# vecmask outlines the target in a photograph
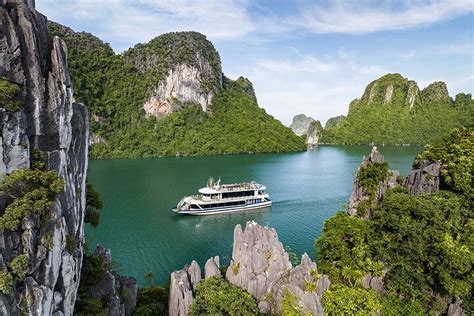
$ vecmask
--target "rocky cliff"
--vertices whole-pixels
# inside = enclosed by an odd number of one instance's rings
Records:
[[[306,144],[311,148],[318,145],[322,130],[323,130],[321,123],[318,121],[314,121],[312,122],[311,122],[308,128],[306,140]]]
[[[107,307],[107,314],[111,316],[126,315],[131,315],[135,308],[137,300],[137,295],[138,287],[136,279],[129,277],[120,275],[111,269],[112,263],[112,255],[110,249],[108,249],[98,245],[95,250],[94,255],[100,257],[104,266],[108,268],[97,281],[97,283],[91,290],[90,297],[95,299],[104,300]]]
[[[384,160],[384,156],[380,154],[376,147],[373,147],[370,156],[366,157],[364,156],[355,177],[348,205],[348,214],[353,216],[357,214],[363,217],[368,218],[372,209],[379,205],[386,190],[395,187],[397,184],[397,179],[400,174],[396,171],[389,170]],[[376,185],[374,186],[369,185],[366,181],[366,175],[370,176],[370,182],[375,181]],[[360,214],[362,210],[364,213]]]
[[[199,104],[203,111],[207,111],[214,96],[222,86],[222,72],[219,54],[205,36],[196,32],[165,33],[146,44],[140,44],[131,49],[124,54],[126,60],[134,65],[143,74],[153,72],[161,74],[162,79],[150,90],[150,96],[143,106],[146,115],[152,115],[158,117],[166,116],[181,109],[187,104]]]
[[[329,288],[330,282],[327,276],[318,274],[316,265],[305,253],[302,257],[301,263],[293,268],[288,255],[278,237],[275,230],[267,227],[263,227],[255,222],[247,222],[245,229],[238,225],[234,228],[234,237],[232,258],[231,263],[225,274],[227,281],[247,291],[257,300],[259,308],[263,313],[282,314],[282,300],[287,299],[292,299],[294,305],[302,314],[323,315],[324,311],[321,301],[324,291]],[[189,265],[185,266],[182,270],[176,271],[171,274],[169,312],[170,316],[181,315],[185,316],[194,300],[194,291],[202,276],[201,270],[198,264],[194,261]],[[218,256],[207,260],[205,267],[205,278],[220,274]]]
[[[18,109],[0,109],[1,123],[1,149],[0,169],[3,174],[9,174],[21,168],[30,168],[34,152],[43,157],[44,169],[56,172],[64,182],[64,189],[55,197],[52,207],[51,218],[40,222],[36,215],[26,216],[18,229],[10,230],[5,229],[0,235],[0,270],[6,271],[14,257],[23,254],[27,256],[27,266],[24,278],[14,280],[12,288],[0,295],[0,314],[59,315],[72,315],[80,276],[83,251],[85,195],[86,191],[85,181],[87,166],[88,115],[84,106],[74,102],[66,59],[67,49],[62,40],[48,35],[47,18],[35,11],[33,0],[0,0],[0,77],[21,87],[22,103]],[[2,203],[0,214],[4,213],[6,205]]]
[[[289,126],[293,131],[296,135],[301,136],[305,134],[307,134],[309,126],[314,120],[312,117],[308,117],[304,114],[301,114],[294,116],[291,125]]]

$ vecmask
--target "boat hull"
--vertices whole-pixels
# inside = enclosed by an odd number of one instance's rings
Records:
[[[223,207],[217,207],[212,209],[200,210],[181,210],[173,209],[177,214],[190,215],[197,215],[201,216],[208,215],[213,215],[230,213],[247,211],[271,207],[272,201],[263,202],[251,204],[239,206]]]

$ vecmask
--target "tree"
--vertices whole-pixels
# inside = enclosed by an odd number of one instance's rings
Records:
[[[329,275],[332,281],[344,282],[352,287],[360,283],[363,276],[368,273],[375,275],[380,275],[383,266],[380,262],[373,260],[372,250],[370,248],[368,242],[371,232],[370,222],[361,219],[357,217],[351,217],[344,212],[340,212],[325,222],[322,234],[315,244],[318,252],[317,259],[318,266],[321,272]]]
[[[379,310],[380,310],[381,306],[376,294],[372,289],[365,289],[358,287],[354,288],[339,284],[329,286],[331,287],[327,290],[326,290],[323,296],[323,303],[325,310],[325,314],[330,315],[376,315]]]
[[[93,187],[91,183],[87,183],[86,190],[87,188],[86,199],[86,203],[85,222],[90,223],[93,228],[98,226],[100,222],[100,211],[103,207],[103,204],[99,194]]]
[[[195,294],[195,299],[190,308],[189,315],[258,315],[259,311],[255,299],[247,292],[228,282],[219,276],[214,276],[207,279],[202,280],[197,286]]]

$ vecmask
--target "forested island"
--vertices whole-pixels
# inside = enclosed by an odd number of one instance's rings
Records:
[[[305,149],[304,139],[297,136],[258,105],[252,84],[248,79],[241,77],[234,81],[223,75],[219,54],[205,36],[196,32],[181,32],[164,34],[155,38],[146,44],[139,44],[120,55],[115,54],[109,46],[93,35],[83,32],[77,33],[66,27],[55,23],[48,23],[51,33],[62,38],[68,46],[68,62],[75,93],[76,99],[87,104],[90,112],[90,135],[91,154],[93,158],[121,158],[193,155],[300,151]]]
[[[470,127],[474,126],[474,101],[471,94],[460,93],[455,96],[454,101],[449,95],[445,82],[435,82],[420,90],[415,81],[405,78],[398,73],[385,75],[369,84],[361,98],[353,100],[350,104],[347,117],[339,117],[329,120],[321,136],[320,143],[329,144],[366,144],[423,145],[437,141],[453,128],[465,126]]]

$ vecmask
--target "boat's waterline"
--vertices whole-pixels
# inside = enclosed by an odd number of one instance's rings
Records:
[[[264,202],[256,203],[247,205],[239,206],[233,206],[218,208],[207,210],[181,210],[173,209],[174,212],[178,214],[191,215],[197,215],[201,216],[210,215],[214,215],[239,212],[254,210],[266,208],[271,208],[272,201],[266,201]]]

